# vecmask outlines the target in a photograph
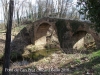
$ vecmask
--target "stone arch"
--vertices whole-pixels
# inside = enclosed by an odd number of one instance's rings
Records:
[[[81,26],[81,25],[77,28],[78,29],[73,32],[71,28],[69,31],[70,32],[65,33],[65,37],[66,36],[64,40],[63,38],[63,47],[62,47],[64,51],[66,51],[70,50],[70,52],[72,48],[72,52],[74,48],[75,50],[77,47],[77,50],[81,50],[92,49],[99,48],[99,43],[98,43],[100,39],[100,37],[96,34],[95,30],[94,30],[91,28],[86,24],[83,26]],[[90,39],[89,38],[85,38],[89,35],[91,37]],[[91,39],[92,39],[92,41],[90,40]],[[88,35],[86,35],[87,33]],[[83,46],[85,47],[82,47]]]
[[[62,48],[66,48],[64,49],[68,48],[67,49],[73,48],[73,45],[79,40],[86,35],[87,31],[82,30],[78,30],[80,31],[77,31],[73,33],[71,32],[73,31],[68,31],[64,34],[63,39],[63,44]]]
[[[57,28],[57,26],[55,25],[58,20],[59,19],[46,18],[42,18],[42,19],[35,21],[32,26],[33,28],[34,29],[30,28],[33,30],[30,31],[31,41],[34,45],[39,45],[46,44],[42,46],[44,47],[47,43],[47,39],[48,38],[49,39],[50,38],[51,41],[51,43],[56,43],[57,41],[57,44],[61,44],[60,43],[62,44],[62,48],[66,48],[70,46],[71,46],[72,49],[72,45],[73,39],[74,38],[76,39],[76,43],[80,38],[81,40],[81,37],[84,37],[86,33],[90,33],[94,38],[95,40],[99,40],[98,36],[95,36],[94,30],[90,28],[88,24],[83,22],[82,23],[77,21],[79,25],[76,27],[76,28],[75,30],[73,26],[72,28],[72,25],[71,25],[69,20],[68,20],[64,20],[67,22],[68,21],[69,23],[68,25],[66,22],[65,26],[66,24],[65,28],[67,28],[67,31],[65,33],[61,32],[63,33],[62,38],[63,39],[61,43],[59,40],[57,39],[59,38],[57,34],[58,33]],[[49,36],[51,35],[48,36],[47,38],[47,36],[47,32],[49,31],[50,27],[54,28],[51,30],[54,30],[54,33],[52,37],[51,38]],[[76,36],[79,38],[76,38],[74,37]],[[75,25],[73,23],[74,27]],[[52,21],[53,20],[55,21]]]
[[[73,42],[74,40],[73,45],[73,49],[82,50],[86,50],[89,46],[89,48],[96,48],[94,47],[95,45],[95,39],[92,33],[89,32],[91,31],[84,30],[80,30],[78,31],[73,34]],[[85,47],[85,45],[86,45],[86,46]],[[90,47],[90,46],[91,46],[92,47]]]
[[[74,33],[73,33],[72,37],[73,41],[77,41],[86,35],[86,33],[87,33],[89,32],[82,30],[80,30],[78,31]]]
[[[47,24],[51,26],[53,25],[49,22],[47,21],[43,21],[37,24],[34,25],[36,25],[35,28],[36,33],[37,31],[40,26],[40,25],[45,24]]]
[[[99,36],[95,34],[97,33],[92,29],[89,27],[86,28],[83,28],[82,30],[82,28],[73,33],[72,36],[73,36],[77,33],[82,31],[83,33],[84,31],[84,34],[88,33],[92,35],[95,40],[95,41],[99,39]],[[82,34],[81,33],[81,35],[82,35]]]
[[[36,31],[35,34],[35,45],[45,45],[46,44],[46,40],[47,32],[48,32],[51,25],[51,24],[47,22],[43,22],[38,25],[36,30],[34,31]]]

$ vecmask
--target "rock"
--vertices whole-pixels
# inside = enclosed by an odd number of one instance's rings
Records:
[[[73,49],[78,50],[85,50],[86,48],[84,46],[84,37],[82,38],[77,42],[75,44],[73,47]]]

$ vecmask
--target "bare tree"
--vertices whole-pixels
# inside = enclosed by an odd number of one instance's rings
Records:
[[[67,15],[67,19],[75,20],[79,20],[80,18],[80,16],[77,9],[74,7],[72,7],[70,12],[67,13],[68,17]]]
[[[14,6],[14,12],[15,14],[14,14],[15,16],[14,16],[17,21],[17,25],[19,26],[20,22],[22,18],[21,18],[23,15],[25,15],[25,13],[26,11],[25,10],[27,10],[27,5],[28,3],[26,2],[27,0],[25,1],[25,0],[22,0],[21,3],[20,0],[15,0],[14,4],[16,5]],[[26,9],[24,10],[24,9]],[[20,18],[21,18],[21,19]]]
[[[33,14],[33,21],[36,21],[38,17],[37,14],[37,7],[35,6],[33,6],[34,13]]]
[[[38,0],[36,1],[38,6],[38,12],[37,10],[38,14],[38,18],[42,18],[43,16],[43,10],[44,2],[42,0]]]
[[[6,0],[1,0],[3,9],[4,17],[4,21],[5,27],[6,29],[6,25],[8,17],[8,1]]]
[[[30,2],[27,2],[27,10],[26,8],[27,19],[32,20],[33,20],[33,15],[34,13],[33,8],[34,6],[32,4],[32,0],[28,1]],[[34,8],[34,10],[35,10],[35,9]]]
[[[8,17],[7,26],[6,39],[5,47],[4,58],[3,68],[2,75],[9,75],[9,71],[6,70],[9,69],[10,59],[10,46],[11,38],[11,34],[12,22],[13,14],[14,0],[10,0],[9,7],[9,12]]]

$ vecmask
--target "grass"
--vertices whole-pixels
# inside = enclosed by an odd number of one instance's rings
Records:
[[[22,60],[22,56],[20,52],[18,52],[14,51],[16,52],[11,52],[10,57],[11,60],[14,61],[18,60]]]
[[[79,59],[75,59],[69,63],[62,66],[64,69],[66,67],[70,69],[72,71],[70,72],[69,73],[69,74],[74,75],[88,75],[85,73],[88,73],[89,71],[90,75],[100,75],[100,50],[95,51],[97,52],[93,52],[90,54],[88,54]],[[75,67],[70,67],[73,65]],[[87,59],[89,60],[84,60]],[[83,58],[84,58],[84,59],[83,60]]]
[[[91,54],[90,55],[91,58],[98,57],[100,57],[100,50],[99,50],[95,52],[94,52]]]
[[[2,66],[0,64],[0,75],[2,74]]]
[[[14,30],[19,32],[19,30],[22,30],[25,26],[26,28],[26,25],[23,25],[13,28]]]
[[[89,62],[86,62],[81,64],[80,65],[81,61],[80,59],[76,59],[75,62],[80,64],[77,65],[80,66],[82,69],[79,68],[72,73],[70,74],[73,75],[82,75],[82,73],[88,69],[92,68],[94,71],[94,75],[100,75],[100,50],[97,51],[87,55],[88,59],[89,57]],[[25,56],[22,57],[28,59],[29,59],[37,61],[41,59],[42,58],[47,57],[56,51],[59,51],[56,49],[48,49],[50,50],[48,50],[46,49],[37,51],[33,52],[29,52],[31,53]],[[26,26],[27,25],[22,25],[22,26],[14,28],[12,31],[13,33],[13,31],[18,32]],[[15,57],[15,60],[17,56],[21,56],[21,55],[15,52],[12,52],[11,54],[11,58],[14,59]],[[0,33],[3,33],[4,31],[0,29]],[[0,54],[0,58],[1,57],[4,55]],[[73,30],[74,32],[77,28],[77,27]],[[0,67],[0,74],[1,72],[1,65]],[[59,27],[60,29],[61,24]],[[63,26],[62,28],[64,28]],[[60,34],[59,35],[60,37]]]
[[[0,58],[1,60],[4,54],[0,53]]]
[[[100,50],[97,51],[92,53],[87,55],[87,56],[89,60],[89,62],[86,62],[79,65],[76,67],[80,67],[82,69],[81,72],[79,68],[79,70],[75,70],[73,74],[74,75],[82,74],[83,72],[87,72],[89,70],[93,70],[90,72],[93,72],[93,75],[100,75]],[[76,62],[80,62],[80,60],[76,60]]]
[[[95,71],[95,75],[100,75],[100,64],[96,64],[98,65],[94,65],[93,68]]]
[[[28,25],[22,25],[17,27],[16,27],[12,29],[12,32],[18,32],[23,29],[23,28],[27,26]],[[0,28],[0,33],[6,33],[6,29],[4,29]]]
[[[44,50],[34,51],[36,52],[31,52],[27,55],[24,55],[23,58],[30,59],[36,61],[38,61],[40,59],[48,56],[56,51],[58,51],[58,49],[52,49],[48,50],[46,49],[42,49]]]
[[[0,29],[0,33],[6,33],[6,30],[2,29]]]
[[[23,25],[16,27],[12,29],[12,35],[17,35],[25,26],[26,28],[26,25]]]

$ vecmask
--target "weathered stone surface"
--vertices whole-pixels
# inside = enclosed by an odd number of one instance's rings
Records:
[[[96,48],[95,41],[92,35],[88,33],[86,35],[79,40],[77,40],[79,41],[75,43],[73,47],[73,49],[81,50],[85,50],[91,48],[89,49]],[[94,44],[93,45],[93,43],[94,43]]]
[[[21,31],[21,36],[22,34],[21,39],[26,43],[31,42],[31,44],[35,45],[35,47],[39,48],[37,49],[50,48],[61,48],[65,51],[68,51],[69,49],[70,53],[73,49],[77,49],[80,50],[82,46],[83,50],[84,49],[88,47],[88,46],[90,47],[94,46],[92,45],[96,45],[96,47],[100,47],[100,35],[97,34],[99,33],[97,33],[91,28],[90,27],[91,23],[84,22],[72,20],[61,19],[53,18],[43,18],[34,22],[33,23],[33,24],[28,26]],[[91,38],[86,38],[86,37],[88,33],[91,37],[92,36],[93,41],[89,41],[90,39]],[[92,46],[90,46],[89,42],[90,43],[91,43]],[[15,37],[18,39],[20,37]],[[22,47],[24,48],[27,44],[26,45]],[[94,43],[95,41],[95,44]]]
[[[91,25],[91,23],[81,22],[82,21],[68,20],[64,19],[50,18],[42,18],[42,19],[35,21],[32,26],[30,30],[30,34],[29,32],[31,39],[31,41],[33,44],[38,46],[39,45],[44,45],[42,44],[47,45],[55,45],[56,47],[56,44],[59,48],[61,46],[63,49],[74,48],[77,46],[77,48],[79,49],[78,47],[84,46],[85,42],[86,42],[88,41],[84,41],[83,38],[86,39],[83,37],[85,37],[87,33],[91,34],[91,35],[95,41],[96,43],[97,44],[100,40],[100,36],[92,29],[91,29],[89,25]],[[62,29],[62,33],[61,34],[64,36],[61,36],[62,42],[60,42],[58,34],[60,33],[58,33],[60,30],[57,30],[57,26],[56,24],[59,20],[64,20],[65,22],[66,23],[62,23],[61,22],[62,26],[64,25],[62,24],[65,24],[65,26],[67,29],[67,30],[63,32],[63,28],[64,27],[60,27],[60,29]],[[62,22],[64,21],[60,21]],[[33,27],[33,31],[32,29]],[[80,45],[78,46],[76,45]],[[54,46],[53,47],[54,49]]]

